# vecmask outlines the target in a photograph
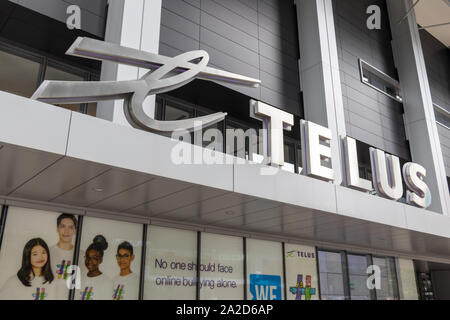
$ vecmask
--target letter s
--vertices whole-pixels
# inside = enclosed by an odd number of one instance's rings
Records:
[[[420,165],[415,163],[406,163],[403,167],[403,176],[407,187],[413,192],[407,191],[407,203],[413,205],[417,206],[421,208],[426,208],[430,206],[431,202],[431,193],[427,185],[423,180],[426,176],[426,169]]]

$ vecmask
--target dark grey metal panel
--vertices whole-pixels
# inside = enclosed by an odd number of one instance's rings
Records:
[[[434,103],[450,112],[450,50],[425,30],[420,31],[421,42],[425,60],[432,98]],[[438,129],[444,161],[446,166],[447,176],[450,176],[450,130],[442,126],[438,125]]]
[[[78,5],[81,10],[81,26],[82,30],[100,37],[104,37],[107,11],[107,0],[72,0],[68,1],[60,0],[17,0],[12,2],[16,3],[31,10],[65,23],[68,17],[66,12],[69,5]]]
[[[161,23],[160,54],[175,55],[188,50],[197,49],[206,50],[210,55],[210,64],[215,67],[229,71],[260,79],[263,81],[261,88],[245,88],[231,85],[227,87],[295,114],[300,115],[301,111],[299,76],[298,65],[298,44],[297,27],[294,1],[264,0],[163,0],[163,11]]]
[[[359,70],[358,59],[362,59],[372,65],[391,76],[396,78],[396,73],[391,46],[390,32],[386,7],[384,0],[372,1],[350,0],[333,0],[339,60],[347,130],[347,134],[361,141],[406,159],[411,159],[406,139],[402,114],[403,110],[401,104],[361,82]],[[366,13],[367,7],[372,4],[380,5],[382,12],[382,30],[368,30],[366,24],[368,16]]]

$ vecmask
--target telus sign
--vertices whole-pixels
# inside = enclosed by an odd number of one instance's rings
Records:
[[[384,151],[374,148],[370,148],[371,165],[373,174],[373,181],[360,178],[356,142],[352,137],[341,137],[344,161],[343,161],[347,186],[360,191],[371,191],[374,187],[379,195],[392,200],[399,200],[403,194],[402,175],[408,189],[406,199],[409,204],[422,208],[428,208],[431,203],[431,193],[424,180],[426,176],[426,169],[420,165],[412,162],[405,164],[401,170],[399,158],[392,155],[386,155]],[[302,141],[302,158],[304,166],[303,171],[305,175],[327,181],[334,181],[334,173],[331,148],[332,133],[330,129],[302,119],[300,126]],[[250,114],[263,122],[263,129],[267,129],[269,137],[263,139],[268,144],[267,148],[270,152],[270,164],[276,166],[284,166],[283,130],[290,130],[294,124],[294,117],[290,114],[261,102],[252,101]]]
[[[226,113],[217,113],[203,117],[177,121],[157,121],[144,112],[144,102],[147,96],[166,92],[179,88],[196,79],[253,87],[258,87],[262,81],[208,67],[209,57],[208,53],[202,50],[185,53],[173,58],[163,56],[87,38],[78,38],[66,53],[70,55],[105,61],[110,61],[151,70],[140,79],[131,81],[102,81],[98,82],[44,81],[32,98],[44,102],[55,104],[68,104],[96,102],[106,100],[124,99],[124,112],[131,126],[148,131],[159,132],[194,131],[200,122],[204,128],[221,121],[226,117]],[[379,195],[392,200],[399,200],[403,194],[402,174],[407,188],[407,203],[426,209],[431,203],[430,191],[424,180],[427,170],[418,164],[406,163],[401,171],[399,158],[374,148],[370,148],[370,153],[373,176],[373,182],[360,177],[357,156],[356,141],[349,137],[342,137],[343,160],[347,186],[356,190],[371,191],[374,187]],[[329,129],[308,121],[301,120],[301,126],[303,170],[305,175],[327,181],[334,181],[334,171],[330,144],[333,138]],[[251,100],[250,105],[250,116],[263,122],[263,135],[262,140],[265,163],[278,168],[284,166],[283,130],[291,130],[294,125],[293,115],[261,102]]]

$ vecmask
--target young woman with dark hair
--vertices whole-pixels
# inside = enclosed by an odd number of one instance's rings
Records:
[[[87,269],[87,274],[82,277],[81,282],[81,289],[77,291],[77,299],[82,300],[112,300],[112,282],[110,278],[101,272],[100,266],[103,261],[104,251],[108,248],[108,244],[105,238],[101,235],[97,235],[87,249],[85,255],[85,265]]]
[[[22,261],[21,267],[17,274],[9,279],[2,288],[0,292],[0,300],[51,300],[56,298],[55,294],[54,277],[51,266],[51,262],[49,249],[45,241],[40,238],[34,238],[27,242],[23,250]]]

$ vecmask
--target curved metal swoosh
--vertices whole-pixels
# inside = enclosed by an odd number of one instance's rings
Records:
[[[209,56],[207,52],[200,50],[185,53],[173,58],[164,57],[87,38],[78,38],[69,50],[68,54],[88,57],[100,60],[108,60],[141,67],[152,66],[150,71],[139,80],[123,81],[77,82],[67,81],[44,81],[31,98],[37,100],[53,104],[63,104],[86,103],[110,100],[125,99],[124,112],[127,119],[132,126],[148,131],[159,132],[171,132],[179,130],[193,131],[198,126],[206,127],[224,120],[226,113],[217,113],[202,117],[177,121],[159,121],[150,117],[144,112],[143,105],[146,98],[150,95],[171,91],[183,86],[197,78],[205,79],[218,82],[233,82],[233,76],[237,84],[249,86],[258,86],[261,81],[213,69],[207,67],[209,60]]]

